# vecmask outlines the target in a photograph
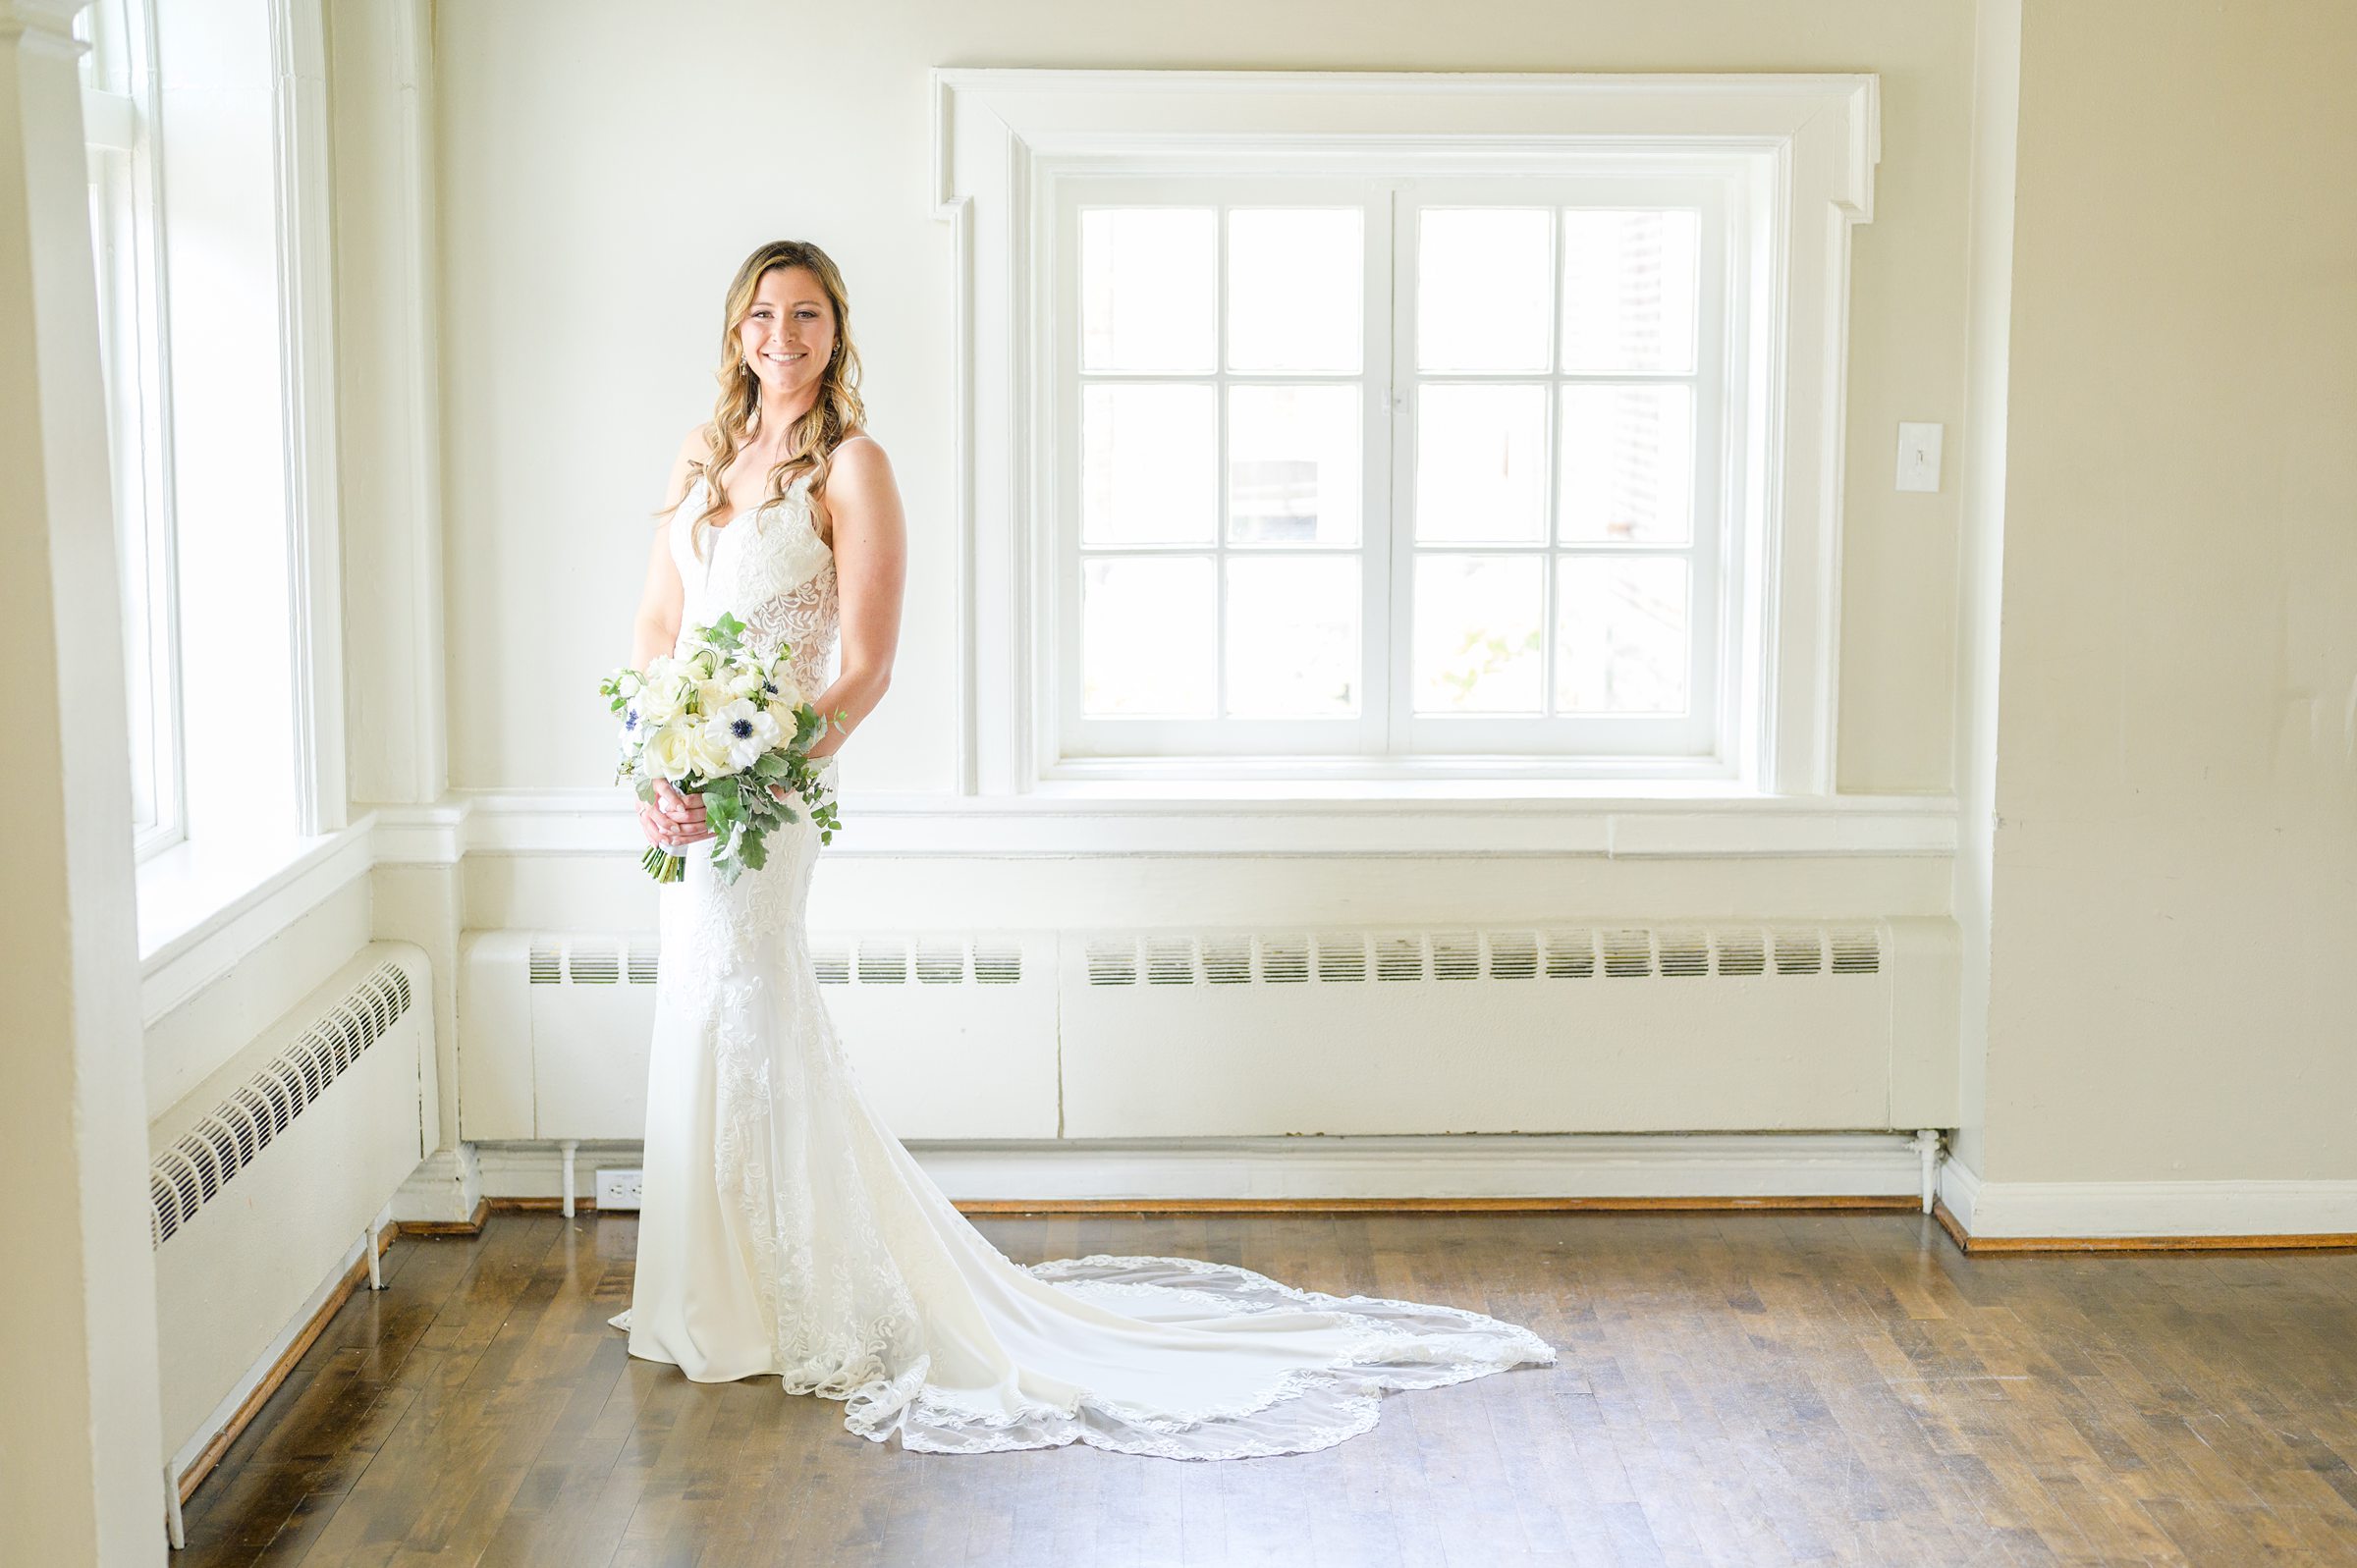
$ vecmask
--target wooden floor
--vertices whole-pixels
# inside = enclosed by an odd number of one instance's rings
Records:
[[[635,1221],[502,1215],[476,1239],[402,1239],[387,1256],[388,1289],[356,1293],[190,1503],[184,1568],[233,1564],[396,1565],[1073,1564],[1465,1565],[1628,1563],[2357,1563],[2357,1254],[1964,1257],[1929,1221],[1908,1214],[1581,1214],[985,1217],[981,1228],[1017,1262],[1111,1251],[1234,1261],[1297,1285],[1464,1305],[1530,1325],[1562,1349],[1560,1364],[1387,1397],[1375,1431],[1319,1454],[1207,1463],[1125,1456],[1082,1447],[962,1457],[904,1453],[848,1433],[839,1402],[782,1395],[775,1379],[696,1386],[666,1366],[631,1361],[604,1318],[628,1304]]]

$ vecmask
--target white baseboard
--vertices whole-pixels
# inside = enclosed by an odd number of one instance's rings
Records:
[[[908,1143],[911,1154],[951,1198],[961,1201],[1531,1197],[1594,1198],[1911,1197],[1918,1192],[1919,1159],[1908,1133],[1819,1133],[1492,1135]],[[553,1143],[475,1144],[484,1196],[495,1198],[550,1198],[562,1192],[562,1158]],[[577,1191],[591,1193],[596,1167],[637,1164],[638,1145],[583,1143],[576,1156]]]
[[[2106,1182],[1990,1182],[1950,1160],[1943,1163],[1940,1185],[1944,1202],[1960,1226],[1975,1239],[2041,1237],[2083,1238],[2328,1235],[2357,1234],[2357,1181],[2279,1181],[2258,1180]]]
[[[1956,1222],[1968,1235],[1972,1233],[1982,1184],[1977,1173],[1949,1154],[1941,1161],[1936,1178],[1936,1190],[1940,1200]]]
[[[1902,1197],[1917,1192],[1919,1160],[1906,1133],[1783,1133],[1498,1135],[909,1143],[912,1155],[949,1196],[959,1201],[1534,1197],[1586,1198]],[[1970,1236],[2086,1238],[2357,1234],[2357,1181],[2242,1181],[1992,1183],[1950,1157],[1940,1162],[1937,1188],[1946,1207]],[[474,1144],[484,1196],[553,1198],[562,1192],[562,1161],[554,1143]],[[636,1166],[636,1143],[584,1143],[577,1152],[576,1187],[587,1202],[598,1166]]]

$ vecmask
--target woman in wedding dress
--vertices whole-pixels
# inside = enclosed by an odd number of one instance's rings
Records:
[[[1327,1448],[1375,1426],[1383,1390],[1437,1386],[1557,1357],[1533,1331],[1468,1310],[1294,1288],[1237,1267],[1188,1259],[1100,1255],[1018,1266],[962,1217],[871,1109],[823,1005],[802,919],[820,838],[805,812],[770,840],[766,866],[723,885],[704,851],[685,846],[685,877],[659,890],[661,944],[632,1307],[615,1319],[633,1356],[674,1364],[698,1382],[777,1376],[787,1391],[842,1399],[850,1432],[915,1451],[977,1452],[1084,1443],[1128,1453],[1211,1460]],[[632,665],[674,648],[682,631],[732,610],[770,650],[783,638],[803,690],[831,723],[812,754],[829,758],[884,695],[897,640],[905,551],[902,511],[883,450],[862,432],[857,366],[841,274],[816,245],[776,241],[746,258],[726,297],[716,418],[683,443],[652,556]],[[709,843],[700,803],[671,792],[639,813],[648,840],[676,847]],[[841,623],[840,674],[821,687]]]

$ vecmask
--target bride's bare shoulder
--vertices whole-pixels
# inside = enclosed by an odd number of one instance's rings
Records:
[[[857,483],[880,478],[891,471],[890,460],[881,443],[862,430],[850,432],[837,444],[830,456],[831,465],[838,466]]]
[[[678,449],[667,486],[664,510],[666,516],[683,503],[691,485],[696,466],[708,459],[707,424],[698,424],[687,431]]]

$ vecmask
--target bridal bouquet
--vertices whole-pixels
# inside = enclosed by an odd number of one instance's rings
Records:
[[[825,843],[840,827],[834,799],[806,749],[826,732],[827,721],[807,700],[792,674],[786,645],[765,660],[743,646],[744,623],[725,612],[715,623],[691,627],[679,653],[652,658],[644,671],[619,668],[599,684],[621,724],[616,781],[632,781],[638,799],[653,804],[657,779],[667,780],[683,793],[702,795],[706,823],[715,836],[711,864],[724,883],[733,884],[743,868],[760,869],[766,861],[765,835],[800,818],[786,802],[796,795],[806,804]],[[658,883],[676,882],[685,875],[684,857],[660,845],[651,845],[641,862]]]

